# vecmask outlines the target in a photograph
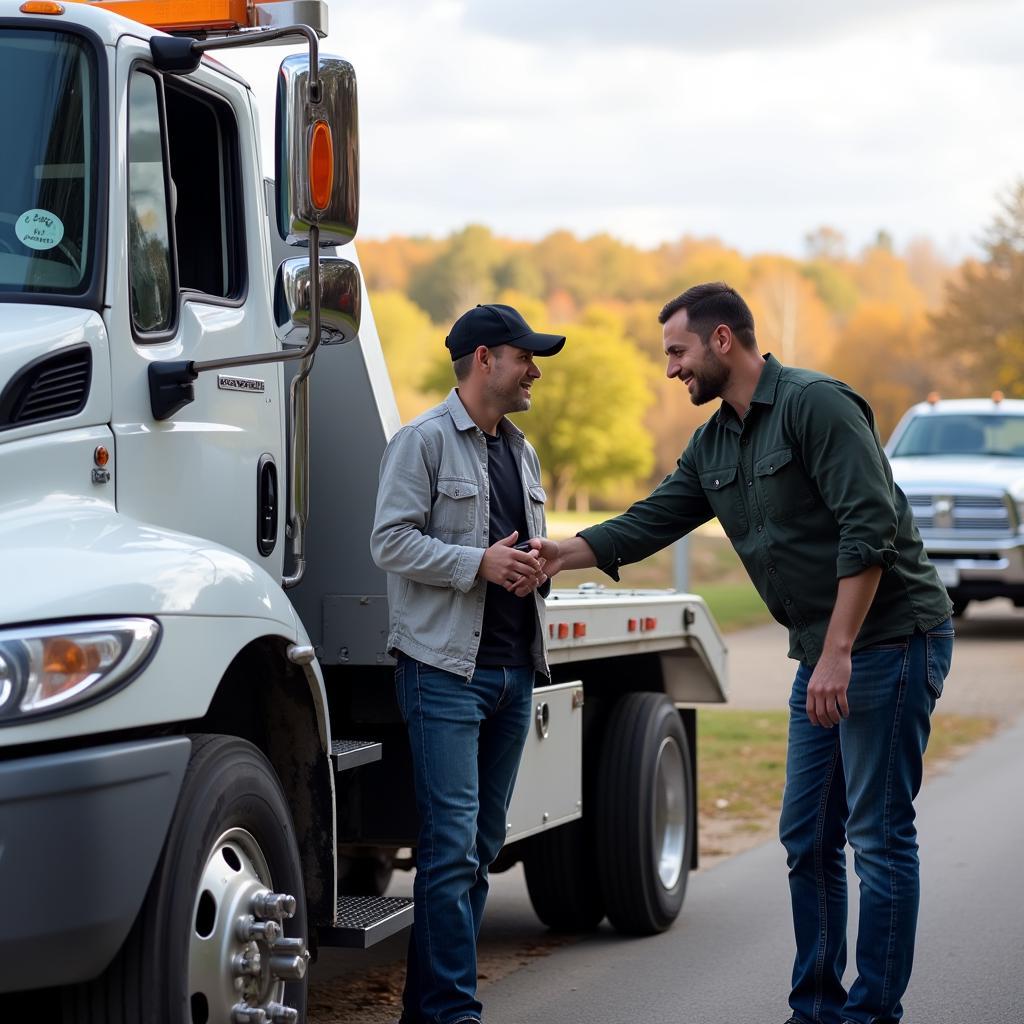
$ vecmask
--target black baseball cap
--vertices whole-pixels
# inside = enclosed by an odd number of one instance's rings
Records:
[[[512,307],[501,304],[479,305],[463,314],[454,324],[445,341],[453,361],[471,353],[479,346],[493,347],[510,344],[542,356],[550,356],[560,351],[566,340],[564,336],[534,332],[519,312]]]

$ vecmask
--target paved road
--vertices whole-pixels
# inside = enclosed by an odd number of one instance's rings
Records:
[[[554,949],[543,950],[547,936],[530,909],[520,869],[495,877],[482,939],[482,971],[500,963],[505,976],[480,983],[489,1022],[619,1024],[636,1021],[688,1024],[781,1023],[792,951],[784,852],[772,840],[692,876],[683,915],[667,934],[649,939],[621,939],[606,925],[594,936]],[[957,625],[959,644],[939,712],[989,714],[1009,724],[994,738],[928,782],[919,801],[925,895],[916,973],[906,1002],[910,1024],[1024,1024],[1024,884],[1020,870],[1024,848],[1024,808],[1020,781],[1024,776],[1024,613],[992,601],[972,608]],[[732,705],[784,708],[793,674],[782,628],[770,625],[729,635]],[[363,972],[368,960],[328,950],[313,971],[314,993]],[[394,1019],[386,1010],[370,1009],[317,1019],[362,1024]],[[403,941],[397,938],[372,951],[370,962],[382,964],[401,958]],[[409,877],[396,879],[396,893],[409,889]]]
[[[522,1024],[552,1024],[565,1021],[610,1024],[642,1021],[654,1024],[717,1024],[781,1022],[787,1014],[785,999],[792,958],[784,853],[771,841],[692,876],[683,915],[668,933],[651,939],[623,940],[608,929],[555,953],[483,990],[489,1021]],[[909,1021],[933,1024],[1020,1024],[1024,1019],[1024,903],[1020,852],[1024,847],[1024,818],[1019,781],[1024,775],[1024,720],[972,752],[927,787],[919,802],[925,900],[921,918],[917,969],[905,1002]],[[494,902],[492,925],[498,925],[507,912],[503,900]]]

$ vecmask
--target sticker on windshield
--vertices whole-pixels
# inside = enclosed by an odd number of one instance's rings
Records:
[[[56,215],[44,209],[32,209],[19,216],[15,228],[18,239],[27,247],[37,250],[49,250],[61,243],[64,233],[64,225]]]

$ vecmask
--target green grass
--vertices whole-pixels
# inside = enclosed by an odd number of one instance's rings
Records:
[[[698,794],[699,814],[704,820],[715,819],[728,821],[738,828],[754,828],[765,819],[776,816],[780,810],[785,777],[785,759],[788,723],[788,710],[753,711],[722,708],[702,708],[698,714]],[[934,770],[937,765],[957,756],[970,746],[992,735],[998,725],[995,719],[939,713],[932,720],[932,733],[925,759],[926,771]]]

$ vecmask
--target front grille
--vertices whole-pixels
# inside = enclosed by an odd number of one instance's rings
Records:
[[[23,368],[11,381],[0,396],[0,429],[76,415],[83,409],[88,398],[91,375],[91,349],[86,344],[77,346],[40,359]]]
[[[917,494],[907,496],[917,528],[1001,535],[1009,535],[1012,531],[1009,505],[1000,495],[948,495]]]

